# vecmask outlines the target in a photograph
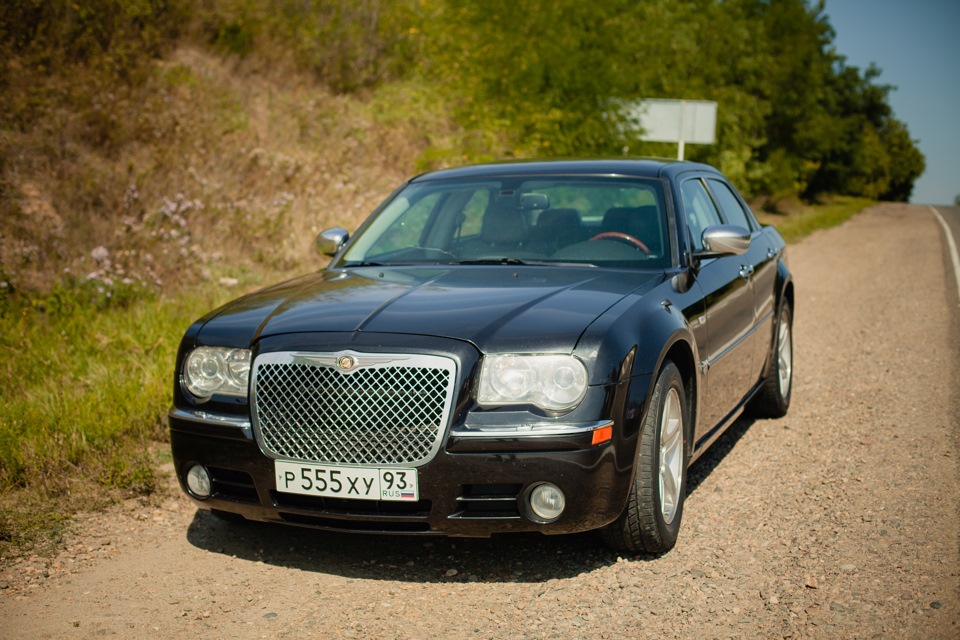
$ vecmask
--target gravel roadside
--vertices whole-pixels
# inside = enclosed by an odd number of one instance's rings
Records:
[[[791,247],[789,256],[797,281],[795,388],[792,409],[785,419],[738,423],[694,466],[678,548],[659,558],[619,557],[603,549],[594,535],[501,537],[492,540],[420,539],[337,535],[254,524],[229,525],[200,512],[176,492],[160,506],[145,507],[132,501],[106,513],[82,516],[68,546],[56,559],[28,558],[0,573],[0,638],[180,637],[467,638],[960,638],[960,476],[958,338],[951,330],[939,228],[926,207],[885,204]]]

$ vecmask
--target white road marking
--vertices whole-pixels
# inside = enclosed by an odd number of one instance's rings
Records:
[[[937,219],[944,231],[952,261],[954,272],[955,281],[957,285],[958,298],[960,296],[960,256],[958,256],[958,251],[957,246],[949,227],[943,217],[933,206],[928,206]]]

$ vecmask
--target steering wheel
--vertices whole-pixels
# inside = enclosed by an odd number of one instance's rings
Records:
[[[649,255],[650,251],[644,243],[636,238],[626,233],[613,231],[609,231],[598,234],[590,238],[590,241],[602,239],[613,239],[622,240],[634,245],[641,250],[647,255]]]

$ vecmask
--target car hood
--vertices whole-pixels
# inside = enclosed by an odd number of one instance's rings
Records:
[[[324,271],[257,292],[226,305],[206,319],[198,334],[198,343],[245,347],[264,337],[297,333],[334,332],[361,332],[434,336],[468,341],[484,352],[534,351],[571,352],[585,329],[598,317],[629,293],[648,290],[664,279],[663,273],[633,272],[587,268],[472,266],[468,267],[369,267]]]

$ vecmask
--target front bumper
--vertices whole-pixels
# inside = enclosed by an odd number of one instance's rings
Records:
[[[623,442],[615,425],[613,440],[595,445],[591,443],[592,429],[512,437],[508,434],[473,435],[451,434],[435,458],[418,468],[420,500],[412,503],[350,500],[297,495],[277,491],[273,461],[260,451],[248,422],[241,420],[225,420],[211,415],[173,410],[170,415],[171,441],[176,472],[183,490],[202,507],[241,515],[247,519],[350,532],[358,532],[485,537],[494,533],[538,531],[547,534],[564,534],[596,529],[616,519],[626,503],[632,477],[633,441]],[[527,490],[544,481],[558,486],[566,496],[566,509],[557,520],[544,525],[526,517],[523,503]],[[212,497],[199,500],[188,491],[184,476],[193,463],[205,466],[212,476]]]

